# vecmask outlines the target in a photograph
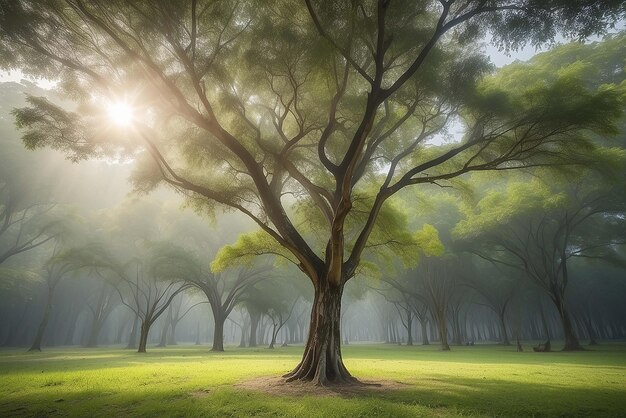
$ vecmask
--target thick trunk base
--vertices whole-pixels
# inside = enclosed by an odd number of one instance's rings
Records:
[[[138,353],[146,353],[147,343],[149,331],[149,325],[145,324],[142,324],[141,327],[139,343],[138,348]]]
[[[224,334],[223,332],[225,319],[220,319],[216,315],[215,321],[215,325],[213,338],[213,342],[212,346],[211,351],[220,352],[224,352]]]
[[[586,351],[586,349],[578,343],[573,344],[571,343],[567,344],[566,342],[566,344],[562,350],[563,351]]]
[[[320,287],[316,289],[311,315],[311,323],[309,335],[302,359],[298,366],[292,371],[284,376],[288,382],[295,381],[309,382],[314,385],[323,386],[360,384],[358,380],[351,375],[343,364],[341,352],[340,315],[343,286],[334,287],[321,282]]]
[[[561,302],[561,306],[557,306],[562,321],[565,343],[563,351],[583,351],[585,350],[580,343],[576,335],[570,316],[568,312],[565,308],[563,302]]]

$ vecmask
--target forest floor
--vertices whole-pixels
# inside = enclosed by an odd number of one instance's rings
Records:
[[[535,353],[528,347],[519,354],[514,347],[492,346],[453,347],[451,352],[439,352],[437,346],[353,345],[344,346],[344,361],[353,375],[369,383],[378,382],[383,385],[375,389],[343,392],[289,390],[281,395],[279,376],[294,367],[300,358],[302,347],[242,349],[229,347],[225,353],[212,353],[207,346],[177,346],[165,348],[149,348],[147,355],[117,348],[80,349],[76,348],[50,348],[41,353],[26,353],[22,350],[0,350],[0,416],[75,416],[79,417],[168,416],[227,417],[231,416],[316,417],[423,416],[427,417],[516,416],[626,416],[626,344],[606,343],[584,352]]]

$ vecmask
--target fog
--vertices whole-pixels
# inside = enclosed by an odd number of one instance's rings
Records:
[[[237,254],[243,261],[214,266],[221,247],[231,248],[241,234],[254,233],[255,224],[240,213],[207,211],[180,194],[162,187],[146,194],[129,182],[134,160],[115,161],[105,158],[73,163],[56,150],[25,150],[10,111],[25,105],[25,93],[59,99],[54,93],[25,81],[0,84],[0,114],[2,184],[1,275],[0,345],[36,349],[60,346],[113,346],[149,352],[150,347],[183,344],[206,345],[216,350],[233,347],[304,345],[309,331],[313,289],[307,277],[284,256]],[[364,269],[345,288],[340,315],[343,345],[375,343],[440,345],[445,351],[456,345],[499,344],[533,345],[542,349],[551,342],[566,340],[568,330],[583,345],[626,338],[624,298],[626,294],[623,265],[624,210],[621,183],[606,190],[614,199],[584,217],[565,248],[570,254],[568,282],[536,273],[552,258],[541,258],[549,243],[552,225],[544,224],[546,212],[517,214],[488,234],[478,234],[471,228],[472,219],[487,230],[508,199],[540,199],[528,190],[511,189],[535,181],[529,176],[512,180],[473,175],[471,196],[462,187],[454,190],[434,186],[420,195],[402,195],[404,226],[415,231],[429,224],[436,228],[442,249],[396,250],[382,258],[370,258],[379,267]],[[584,203],[593,192],[576,188],[571,193],[581,202],[578,210],[588,210]],[[567,316],[557,308],[560,297],[567,298]],[[546,195],[568,192],[567,182],[557,191],[545,189]],[[481,201],[493,206],[483,215]],[[496,202],[487,200],[495,193],[501,193]]]

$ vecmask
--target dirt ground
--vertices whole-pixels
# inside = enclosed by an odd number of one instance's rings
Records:
[[[329,396],[350,397],[368,395],[404,389],[409,387],[409,385],[396,381],[384,380],[371,381],[363,380],[358,384],[335,386],[317,386],[304,382],[291,382],[287,383],[283,377],[277,376],[266,376],[244,381],[235,385],[234,387],[266,393],[273,395],[294,396]]]

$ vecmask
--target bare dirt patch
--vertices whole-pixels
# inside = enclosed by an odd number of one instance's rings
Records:
[[[304,382],[286,382],[284,378],[275,376],[265,377],[256,378],[238,383],[235,387],[274,395],[293,396],[330,396],[345,397],[370,396],[408,388],[411,386],[404,383],[396,381],[384,380],[373,381],[361,380],[359,384],[335,386],[333,385],[323,387]]]

